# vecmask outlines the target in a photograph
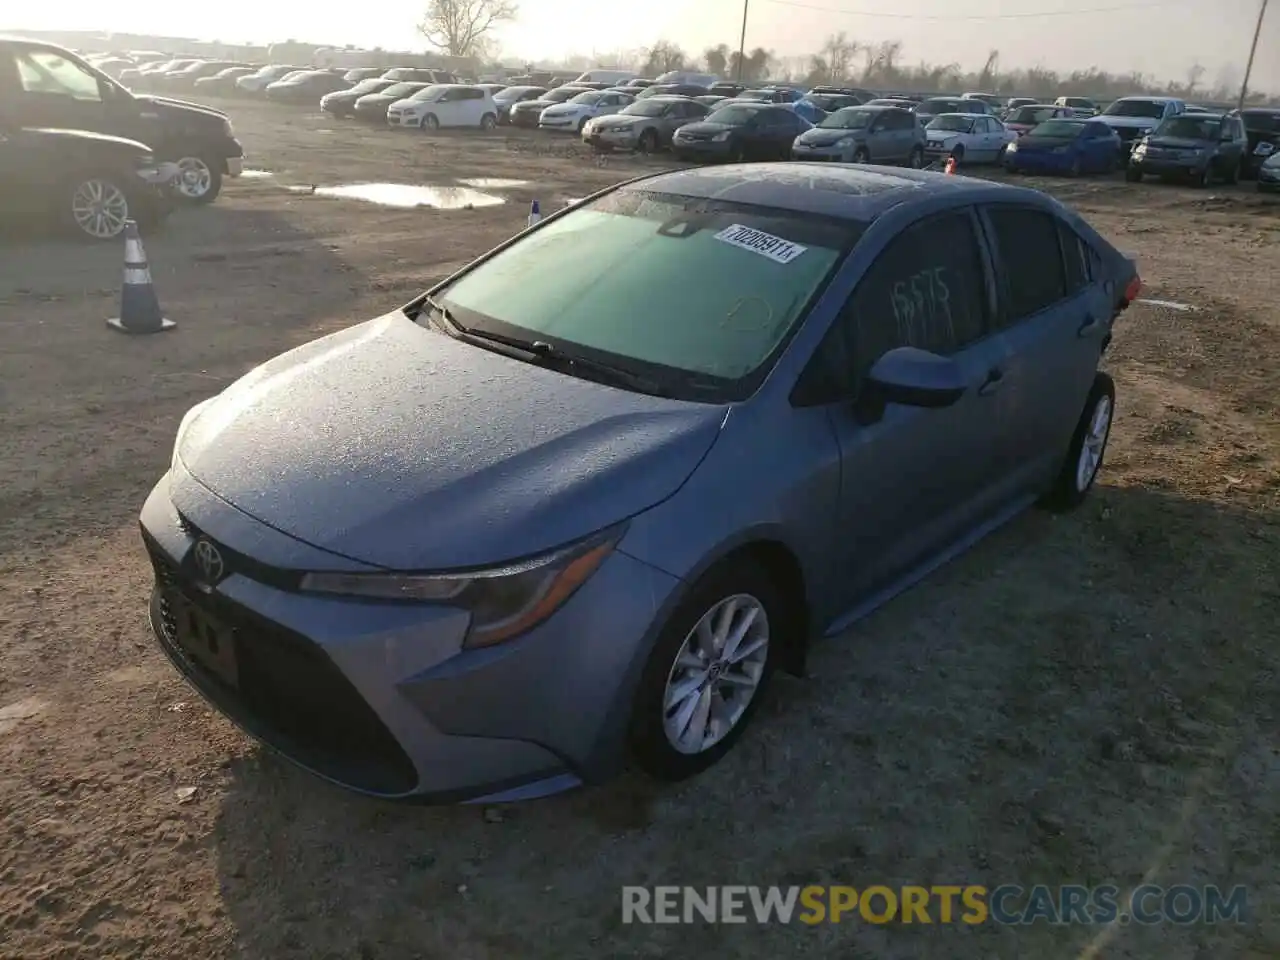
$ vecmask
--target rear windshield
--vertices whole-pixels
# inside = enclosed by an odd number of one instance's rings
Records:
[[[1165,108],[1163,103],[1157,101],[1143,100],[1118,100],[1109,105],[1102,113],[1109,116],[1159,119],[1163,117]]]
[[[961,100],[947,99],[927,99],[920,104],[918,109],[922,112],[934,114],[952,112],[964,112],[966,106]]]
[[[1023,124],[1036,124],[1041,123],[1053,117],[1057,108],[1044,106],[1027,106],[1019,109],[1009,118],[1009,122]]]
[[[740,399],[749,394],[801,320],[809,304],[862,233],[866,225],[779,209],[623,188],[559,217],[461,277],[437,296],[463,324],[500,333],[543,339],[570,355],[579,352],[661,378],[672,394],[694,399]]]

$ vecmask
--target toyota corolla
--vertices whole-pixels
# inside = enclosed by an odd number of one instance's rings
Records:
[[[180,425],[170,468],[142,507],[141,532],[156,575],[149,616],[160,646],[201,694],[252,735],[320,777],[378,797],[495,802],[538,796],[611,777],[630,757],[659,779],[683,779],[718,761],[744,732],[776,668],[801,673],[810,639],[834,635],[1033,502],[1064,510],[1082,502],[1098,476],[1112,420],[1114,385],[1097,367],[1117,317],[1139,291],[1136,268],[1074,212],[1035,190],[927,173],[799,164],[676,171],[628,182],[553,214],[403,307],[276,357],[188,413]]]

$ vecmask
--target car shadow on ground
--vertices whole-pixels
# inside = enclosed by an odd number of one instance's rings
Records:
[[[810,680],[778,682],[756,726],[725,762],[694,781],[662,787],[633,774],[605,786],[521,806],[424,808],[373,802],[330,788],[262,750],[234,763],[215,836],[222,896],[241,956],[291,958],[699,956],[1075,956],[1095,938],[1120,932],[1080,928],[942,925],[935,904],[933,926],[874,925],[853,917],[838,926],[634,926],[621,923],[622,885],[984,884],[1185,882],[1265,885],[1271,869],[1264,842],[1280,819],[1280,775],[1268,713],[1280,699],[1271,630],[1280,609],[1276,563],[1280,516],[1139,487],[1106,486],[1068,518],[1032,511],[840,639],[815,649]],[[1123,945],[1143,956],[1242,955],[1279,932],[1251,927],[1165,926],[1125,930]]]
[[[0,247],[0,331],[6,343],[0,354],[0,414],[12,467],[0,489],[0,561],[9,543],[22,543],[24,527],[49,523],[70,538],[86,533],[84,504],[93,502],[92,529],[111,532],[133,522],[144,495],[167,467],[171,438],[183,413],[269,357],[322,333],[316,318],[330,317],[368,296],[361,270],[317,238],[274,211],[221,205],[177,212],[161,229],[144,234],[145,251],[162,312],[177,323],[176,330],[133,338],[108,329],[106,319],[119,316],[125,241],[96,244],[46,238]]]

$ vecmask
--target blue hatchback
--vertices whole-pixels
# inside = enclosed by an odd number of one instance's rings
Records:
[[[673,171],[621,184],[545,219],[405,306],[272,359],[185,416],[169,469],[144,504],[140,526],[156,573],[150,616],[159,645],[197,689],[244,729],[315,774],[376,797],[496,802],[537,796],[613,776],[631,756],[659,779],[687,778],[721,758],[747,727],[776,668],[801,674],[810,640],[837,633],[1036,501],[1063,510],[1083,501],[1100,469],[1113,418],[1114,384],[1098,367],[1117,317],[1139,290],[1135,267],[1075,213],[1037,191],[915,171],[787,163]]]
[[[1042,122],[1006,148],[1004,161],[1007,169],[1014,172],[1062,174],[1074,176],[1090,173],[1109,173],[1119,168],[1123,145],[1115,131],[1103,123],[1089,120],[1056,119]]]

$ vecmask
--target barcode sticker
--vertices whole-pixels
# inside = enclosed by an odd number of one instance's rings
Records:
[[[743,225],[734,224],[715,234],[715,239],[766,257],[778,263],[785,264],[797,258],[806,251],[806,247]]]

